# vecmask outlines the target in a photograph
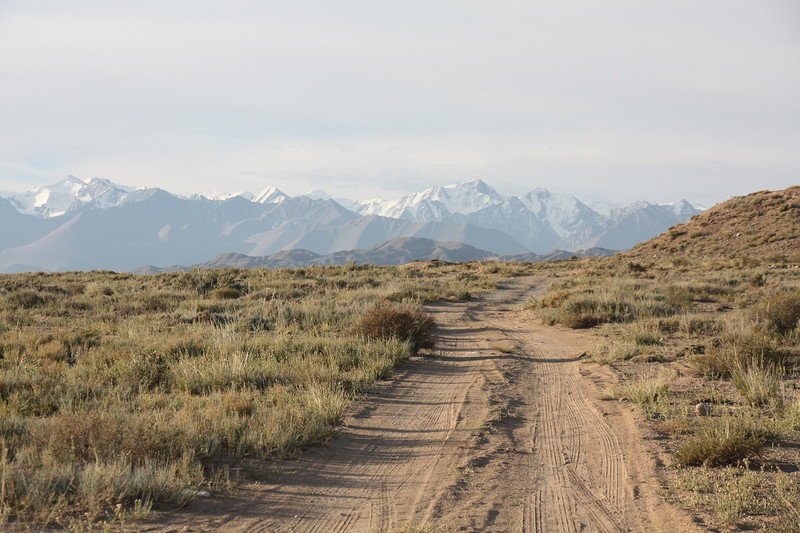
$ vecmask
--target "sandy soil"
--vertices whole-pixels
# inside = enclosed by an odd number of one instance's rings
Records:
[[[415,528],[446,531],[689,531],[695,528],[688,518],[662,500],[654,457],[640,437],[631,410],[620,403],[595,401],[599,389],[614,378],[601,367],[584,363],[580,355],[594,342],[589,334],[540,324],[520,303],[542,287],[543,280],[519,278],[481,299],[472,302],[439,304],[428,307],[440,325],[435,353],[403,364],[394,380],[382,386],[358,406],[341,433],[328,444],[307,449],[297,460],[278,461],[270,481],[248,484],[232,497],[199,499],[184,510],[156,515],[145,531],[394,531]]]

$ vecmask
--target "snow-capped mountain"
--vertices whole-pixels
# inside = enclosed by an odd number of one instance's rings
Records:
[[[114,184],[108,180],[100,178],[93,178],[85,180],[69,174],[63,180],[48,186],[41,186],[19,195],[12,195],[8,199],[21,213],[38,215],[44,217],[56,217],[88,205],[104,209],[120,204],[132,189]]]
[[[252,201],[261,204],[276,203],[280,203],[289,197],[286,194],[274,187],[270,186],[261,191],[261,192],[253,197]]]
[[[559,237],[566,238],[572,234],[580,227],[594,220],[600,215],[573,196],[562,194],[554,194],[542,188],[537,188],[521,197],[522,203],[541,220],[546,220]]]
[[[243,191],[232,193],[216,191],[212,191],[195,196],[211,200],[217,200],[221,201],[236,197],[241,197],[246,199],[250,201],[254,201],[255,195],[248,191]]]
[[[375,246],[391,239],[411,237],[462,243],[499,255],[547,254],[555,249],[573,251],[598,247],[622,251],[700,213],[686,200],[670,204],[635,203],[600,214],[573,196],[536,189],[522,196],[503,196],[481,180],[432,188],[394,200],[357,201],[331,197],[323,191],[313,191],[296,197],[269,186],[260,193],[212,194],[184,197],[159,189],[132,189],[98,178],[85,180],[70,175],[58,183],[0,199],[0,264],[0,271],[83,269],[102,268],[129,270],[144,265],[199,264],[215,255],[227,252],[260,256],[287,250],[303,249],[322,255]]]
[[[455,213],[466,214],[473,213],[489,206],[503,202],[505,198],[481,180],[474,180],[462,183],[430,188],[423,191],[405,196],[399,199],[386,201],[372,200],[366,204],[362,214],[376,214],[393,218],[408,219],[423,222],[446,219],[447,215]]]

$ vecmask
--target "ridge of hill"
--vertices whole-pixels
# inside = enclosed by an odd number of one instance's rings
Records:
[[[751,257],[771,258],[795,262],[800,261],[800,186],[794,186],[783,190],[757,192],[727,200],[691,218],[688,222],[676,225],[657,237],[636,246],[624,255],[631,257],[656,260],[676,257],[691,258],[724,259]]]

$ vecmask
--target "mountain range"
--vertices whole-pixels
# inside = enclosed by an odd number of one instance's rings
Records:
[[[429,189],[393,200],[358,201],[331,197],[320,190],[293,197],[271,186],[256,194],[247,193],[181,196],[156,188],[142,189],[120,186],[101,178],[83,179],[70,175],[57,183],[0,199],[0,272],[105,269],[128,271],[146,265],[202,264],[225,252],[262,258],[286,250],[303,250],[320,256],[370,248],[401,237],[423,238],[442,243],[462,243],[497,256],[543,254],[556,249],[570,251],[594,248],[626,250],[701,212],[686,200],[672,204],[635,203],[600,214],[573,196],[536,189],[522,196],[502,196],[481,179]]]
[[[134,271],[143,274],[196,269],[237,268],[288,268],[318,265],[334,265],[347,263],[381,265],[397,265],[417,261],[427,261],[464,262],[486,260],[539,262],[577,257],[592,257],[614,255],[615,251],[599,248],[572,252],[557,250],[541,255],[530,252],[522,254],[502,256],[461,243],[435,241],[430,239],[414,237],[399,237],[368,248],[340,251],[322,255],[303,249],[284,250],[267,256],[253,256],[237,253],[229,253],[221,254],[206,262],[189,266],[177,265],[166,267],[145,266]]]

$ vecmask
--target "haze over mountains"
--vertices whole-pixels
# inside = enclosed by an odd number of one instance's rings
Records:
[[[701,212],[686,200],[672,204],[654,204],[641,201],[600,214],[573,196],[536,189],[522,196],[503,196],[480,180],[429,189],[393,200],[357,201],[330,197],[321,190],[293,197],[270,186],[258,194],[244,193],[183,197],[158,189],[132,189],[98,178],[86,180],[69,175],[59,183],[0,199],[0,271],[96,269],[132,270],[145,265],[197,265],[225,253],[265,256],[288,250],[304,250],[320,256],[372,247],[400,237],[417,237],[445,243],[461,243],[498,256],[529,253],[542,254],[557,249],[571,251],[593,248],[625,250]]]

